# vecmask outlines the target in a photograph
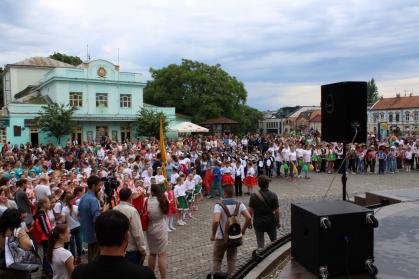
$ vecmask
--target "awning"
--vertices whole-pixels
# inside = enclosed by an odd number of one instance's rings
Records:
[[[175,131],[181,133],[186,133],[191,132],[189,133],[198,132],[203,132],[205,133],[210,131],[208,129],[195,124],[190,122],[182,122],[180,123],[175,125],[169,128],[169,131]]]

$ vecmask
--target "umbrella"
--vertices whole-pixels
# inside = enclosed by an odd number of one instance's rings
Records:
[[[190,122],[182,122],[178,124],[177,124],[172,127],[169,128],[170,131],[175,131],[180,133],[197,132],[209,132],[209,130],[208,129],[195,124]]]

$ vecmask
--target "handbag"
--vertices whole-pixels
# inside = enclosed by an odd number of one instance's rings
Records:
[[[147,231],[148,229],[149,222],[148,205],[148,201],[147,197],[144,201],[144,205],[142,211],[140,213],[140,219],[143,231]]]
[[[13,235],[9,237],[6,237],[5,242],[5,256],[6,268],[11,269],[23,271],[33,271],[37,270],[40,266],[42,262],[40,257],[37,252],[32,242],[32,249],[29,251],[23,250],[19,245],[19,241],[17,236],[20,230],[15,230]]]

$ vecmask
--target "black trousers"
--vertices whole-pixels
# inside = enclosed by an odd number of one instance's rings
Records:
[[[239,176],[235,176],[235,194],[238,195],[242,195],[242,180],[241,175]]]

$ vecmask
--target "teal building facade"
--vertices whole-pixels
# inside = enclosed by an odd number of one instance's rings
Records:
[[[146,82],[140,73],[120,72],[119,66],[105,60],[96,60],[84,63],[77,67],[47,58],[30,58],[15,64],[6,65],[3,77],[5,105],[2,109],[0,120],[0,141],[8,141],[12,144],[25,144],[29,142],[35,144],[51,142],[56,143],[54,138],[50,138],[36,127],[34,119],[45,104],[52,102],[68,104],[77,108],[72,118],[77,122],[77,127],[72,134],[60,140],[62,144],[69,140],[80,142],[85,141],[99,141],[105,137],[115,141],[134,140],[137,136],[134,124],[138,111],[143,107],[159,112],[163,112],[170,122],[169,126],[177,124],[175,108],[150,106],[143,103],[143,90]]]

